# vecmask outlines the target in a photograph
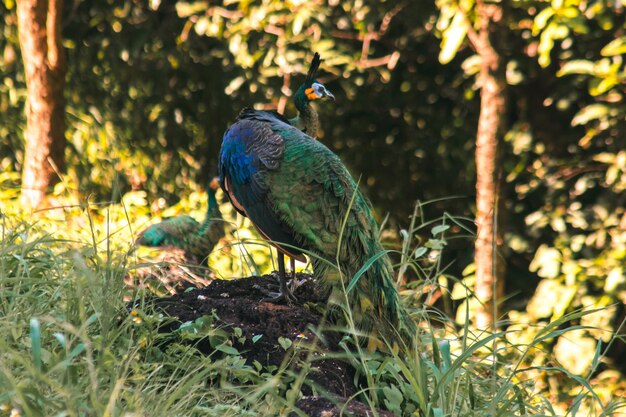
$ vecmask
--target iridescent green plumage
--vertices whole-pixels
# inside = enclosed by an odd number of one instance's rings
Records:
[[[406,342],[414,332],[414,326],[401,307],[393,282],[393,272],[390,260],[379,242],[379,231],[368,200],[363,196],[346,168],[335,154],[321,143],[305,133],[290,121],[272,113],[247,109],[225,133],[220,156],[220,175],[222,187],[235,207],[250,219],[264,237],[285,254],[298,258],[310,254],[315,273],[324,285],[335,289],[348,288],[348,303],[355,319],[362,329],[384,335],[391,340],[400,335]],[[311,92],[305,86],[306,95],[320,92]]]
[[[136,242],[139,245],[153,247],[171,247],[183,249],[187,258],[196,262],[201,262],[211,253],[214,247],[224,235],[224,222],[220,213],[215,194],[218,186],[217,180],[213,180],[207,191],[208,197],[208,209],[204,220],[201,224],[191,217],[184,215],[165,219],[161,222],[150,226],[141,232]]]

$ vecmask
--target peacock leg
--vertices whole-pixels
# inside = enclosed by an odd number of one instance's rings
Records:
[[[278,274],[280,288],[278,293],[271,292],[263,290],[259,287],[258,289],[266,293],[269,297],[263,299],[262,301],[275,302],[281,301],[285,301],[289,304],[294,303],[298,300],[294,295],[289,288],[287,284],[287,278],[285,268],[284,253],[279,252],[277,257],[278,265],[279,269]]]
[[[295,292],[300,283],[297,281],[295,265],[295,260],[294,258],[290,258],[290,265],[292,273],[291,276],[292,276],[290,290],[291,288],[292,293]]]
[[[280,291],[283,296],[289,301],[296,301],[296,298],[290,289],[287,284],[287,276],[285,268],[285,260],[284,254],[280,253],[278,259],[279,271],[280,287]],[[295,268],[293,268],[294,272],[295,275]],[[292,262],[292,266],[294,265]]]

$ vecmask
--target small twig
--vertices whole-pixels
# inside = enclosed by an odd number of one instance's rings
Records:
[[[398,61],[401,54],[397,51],[395,51],[391,54],[383,57],[361,61],[360,64],[362,68],[369,68],[386,65],[388,69],[393,70]]]
[[[285,30],[279,27],[272,25],[268,25],[264,27],[264,31],[267,33],[272,34],[279,37],[284,37],[285,34]]]
[[[206,13],[208,16],[214,15],[218,15],[225,18],[232,20],[238,20],[244,16],[243,12],[230,10],[220,7],[216,6],[208,9]]]

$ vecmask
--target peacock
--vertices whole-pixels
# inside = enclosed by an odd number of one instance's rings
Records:
[[[204,220],[201,224],[191,217],[185,215],[168,218],[159,223],[150,226],[140,233],[136,241],[137,245],[153,247],[173,247],[183,249],[188,259],[198,263],[207,257],[221,238],[224,237],[224,224],[216,198],[216,190],[220,187],[219,180],[216,176],[210,182],[207,188],[208,200],[207,214]]]
[[[306,261],[305,252],[311,257],[315,275],[321,279],[321,284],[329,288],[344,287],[348,289],[348,303],[361,328],[367,331],[376,329],[388,338],[395,338],[397,329],[403,337],[410,337],[414,326],[401,307],[392,279],[393,271],[391,261],[379,241],[379,230],[369,202],[359,190],[356,183],[337,155],[312,137],[319,126],[319,120],[311,105],[312,101],[332,97],[326,88],[314,79],[318,63],[315,59],[305,81],[296,94],[295,101],[300,114],[298,120],[290,120],[271,112],[244,109],[224,134],[219,160],[220,185],[236,209],[251,220],[262,236],[270,242],[280,253],[301,261]],[[296,299],[287,286],[283,256],[278,256],[281,297],[289,302]]]

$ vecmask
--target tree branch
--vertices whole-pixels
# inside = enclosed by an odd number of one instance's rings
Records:
[[[65,56],[63,52],[62,37],[61,38],[63,0],[49,0],[46,21],[47,59],[48,66],[51,70],[56,71],[60,68],[65,68]]]

